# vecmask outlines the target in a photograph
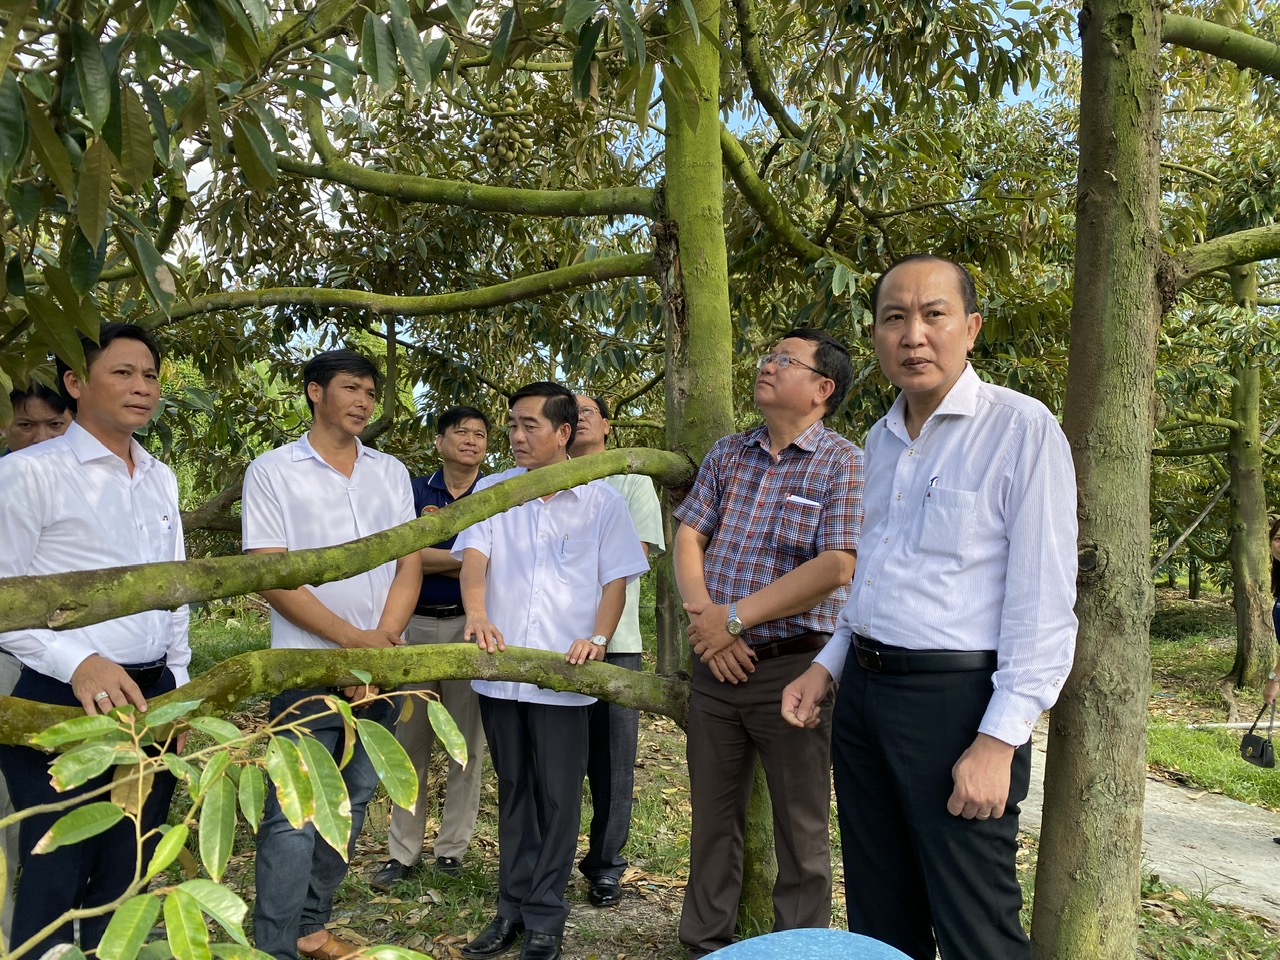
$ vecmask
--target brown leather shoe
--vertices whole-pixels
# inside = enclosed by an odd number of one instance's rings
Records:
[[[343,940],[326,930],[327,938],[318,948],[307,950],[298,947],[298,955],[312,960],[342,960],[358,952],[360,947],[350,942]]]

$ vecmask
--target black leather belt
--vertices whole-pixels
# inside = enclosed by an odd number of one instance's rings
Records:
[[[757,660],[763,661],[783,656],[818,651],[826,644],[830,637],[828,633],[809,632],[763,644],[753,645],[751,649]]]
[[[449,605],[420,605],[415,608],[415,615],[439,619],[444,619],[464,616],[465,612],[463,607],[459,604]]]
[[[157,683],[163,675],[167,665],[167,658],[163,657],[155,661],[137,664],[122,664],[121,667],[134,682],[141,687]]]
[[[887,646],[871,639],[854,634],[854,648],[857,661],[864,669],[872,672],[901,675],[919,673],[982,671],[994,671],[997,666],[997,653],[993,650],[972,651],[914,650]]]

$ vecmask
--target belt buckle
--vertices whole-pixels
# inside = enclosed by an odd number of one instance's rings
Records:
[[[883,664],[879,652],[873,648],[865,647],[859,647],[858,651],[860,655],[858,659],[863,667],[874,672],[883,672]]]

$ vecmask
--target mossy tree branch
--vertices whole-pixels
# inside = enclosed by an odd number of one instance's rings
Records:
[[[653,219],[657,218],[655,190],[645,187],[624,187],[593,190],[547,190],[489,186],[458,181],[370,170],[346,160],[328,138],[319,105],[309,100],[304,110],[308,133],[321,163],[308,163],[279,153],[275,158],[278,168],[292,173],[341,184],[372,194],[406,201],[449,205],[471,210],[550,217],[634,215]]]
[[[1230,445],[1224,442],[1194,447],[1170,448],[1153,448],[1152,455],[1163,457],[1185,457],[1224,453],[1228,452]]]
[[[1193,281],[1214,271],[1233,266],[1269,260],[1280,257],[1280,224],[1270,224],[1221,236],[1190,247],[1164,261],[1161,268],[1162,294],[1165,310],[1169,309],[1178,293]]]
[[[755,99],[784,134],[797,141],[804,141],[805,129],[791,117],[776,93],[760,41],[758,17],[754,0],[734,0],[743,67]]]
[[[150,701],[152,708],[173,701],[202,701],[197,714],[225,716],[251,695],[271,695],[287,689],[350,685],[359,682],[351,670],[367,671],[376,683],[385,687],[447,679],[477,679],[528,682],[550,690],[577,692],[671,718],[683,728],[687,725],[688,682],[594,662],[573,667],[557,652],[511,647],[500,653],[487,654],[472,644],[443,644],[383,649],[345,650],[275,649],[244,653],[223,662],[179,689]],[[61,707],[0,696],[0,744],[21,744],[53,724],[84,714],[79,707]]]
[[[301,305],[357,311],[378,315],[414,316],[444,315],[471,310],[481,310],[625,277],[654,276],[658,264],[651,253],[607,257],[533,274],[481,288],[434,295],[406,296],[382,294],[359,290],[310,287],[278,287],[217,293],[202,296],[174,305],[169,315],[157,312],[143,319],[142,324],[150,330],[190,316],[220,311],[276,306]]]
[[[1241,67],[1253,69],[1274,79],[1280,79],[1280,45],[1262,38],[1248,34],[1236,29],[1189,16],[1167,13],[1163,18],[1161,38],[1165,44],[1173,44],[1208,54],[1232,62]]]
[[[29,628],[67,629],[148,610],[171,609],[196,601],[243,595],[273,588],[289,589],[346,578],[436,543],[481,520],[529,500],[613,474],[643,473],[672,488],[691,484],[697,469],[687,457],[664,451],[631,448],[603,452],[530,472],[473,494],[433,514],[349,543],[318,549],[86,570],[47,576],[0,579],[0,632]]]

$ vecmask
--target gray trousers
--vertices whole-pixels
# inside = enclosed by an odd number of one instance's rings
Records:
[[[445,802],[434,849],[434,856],[462,859],[474,832],[482,783],[481,777],[485,742],[477,698],[469,680],[449,680],[405,685],[400,690],[427,690],[436,692],[465,739],[469,763],[464,767],[450,759]],[[396,736],[413,763],[419,779],[419,797],[411,808],[394,807],[388,835],[390,857],[406,865],[417,864],[422,855],[427,814],[426,786],[435,735],[429,721],[425,702],[416,698],[409,718],[396,721]],[[439,619],[414,615],[410,620],[407,635],[408,645],[461,643],[466,617]]]

